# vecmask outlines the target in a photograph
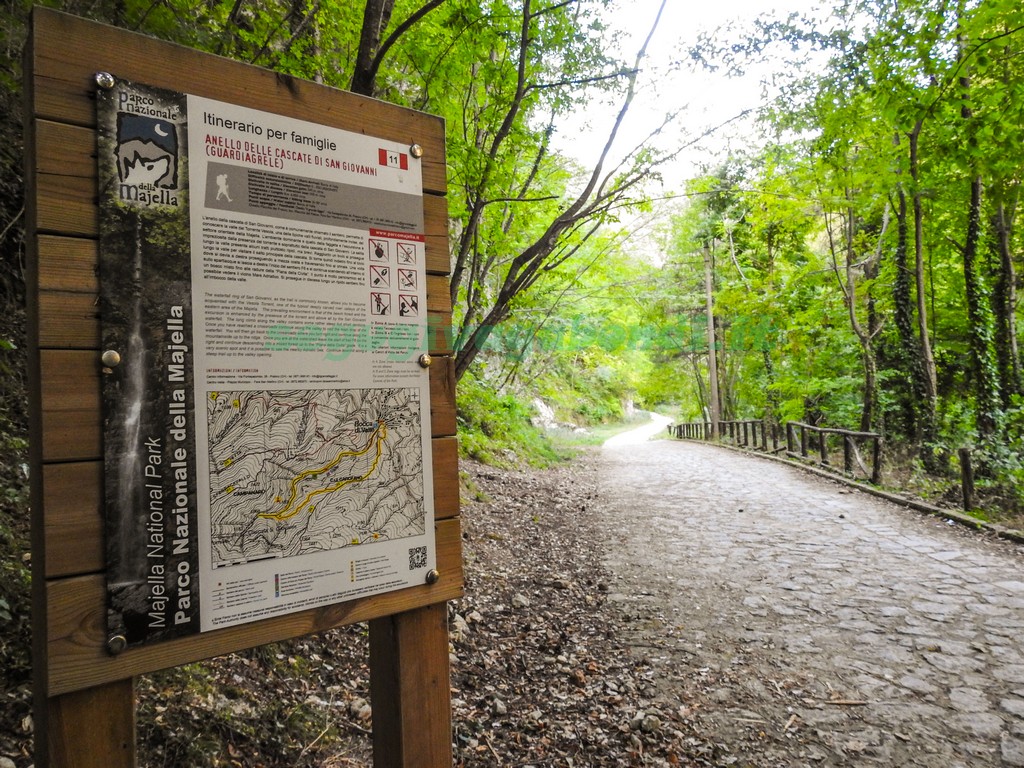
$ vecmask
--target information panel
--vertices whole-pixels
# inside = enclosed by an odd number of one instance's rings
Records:
[[[279,115],[117,80],[98,97],[101,248],[108,628],[132,645],[220,628],[423,583],[435,563],[428,379],[420,357],[428,349],[421,165],[408,146]]]

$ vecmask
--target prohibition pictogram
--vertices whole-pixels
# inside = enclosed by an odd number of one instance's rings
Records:
[[[390,287],[390,268],[386,266],[374,265],[370,265],[370,282],[372,287],[377,288],[385,288]]]
[[[398,284],[398,288],[402,290],[415,290],[417,287],[417,280],[415,270],[407,269],[397,269]]]
[[[379,316],[386,316],[391,314],[391,295],[383,292],[371,292],[370,298],[371,300],[370,310],[371,314]]]
[[[397,258],[398,262],[402,264],[416,264],[416,245],[412,243],[396,242]]]
[[[399,294],[399,315],[402,317],[417,317],[419,314],[418,298],[414,295]]]
[[[376,261],[387,261],[389,258],[389,244],[386,240],[370,239],[369,243],[370,259]]]

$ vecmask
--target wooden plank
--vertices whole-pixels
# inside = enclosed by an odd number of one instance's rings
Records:
[[[45,465],[43,469],[43,499],[46,510],[45,572],[48,579],[102,572],[105,567],[102,479],[103,465],[100,460]],[[433,491],[435,520],[451,519],[459,514],[458,446],[456,437],[449,436],[432,439]]]
[[[50,291],[84,293],[94,296],[99,292],[98,265],[98,241],[91,239],[43,235],[38,238],[39,289],[43,292]]]
[[[449,282],[446,276],[441,276],[428,274],[426,278],[427,292],[427,302],[428,312],[445,319],[450,318],[452,313],[452,306],[449,288]],[[439,353],[446,353],[451,351],[450,338],[447,344],[441,345],[437,339],[431,343],[431,349],[439,350]]]
[[[44,462],[88,460],[102,458],[102,416],[100,404],[100,369],[96,351],[47,349],[40,352],[42,383],[42,456]],[[432,437],[455,435],[457,430],[455,398],[454,361],[448,356],[435,357],[430,370],[430,398]]]
[[[456,516],[460,513],[460,493],[458,469],[458,439],[454,436],[432,438],[433,489],[433,498],[435,519],[438,520]]]
[[[45,173],[40,169],[37,176],[36,191],[37,203],[36,226],[41,233],[63,234],[77,236],[94,237],[98,235],[98,208],[96,204],[97,193],[95,180],[88,178]]]
[[[128,80],[306,120],[423,148],[423,183],[426,191],[444,194],[447,186],[443,119],[438,117],[295,78],[46,9],[36,8],[32,17],[36,42],[28,68],[34,73],[33,90],[46,97],[34,99],[37,118],[89,127],[95,126],[94,73],[102,70]],[[73,46],[66,45],[67,40],[76,40]]]
[[[440,275],[449,275],[451,270],[451,262],[448,238],[448,206],[446,197],[431,195],[425,195],[423,199],[424,207],[425,255],[425,266],[428,273]]]
[[[39,292],[38,299],[40,313],[39,328],[39,345],[44,348],[62,348],[98,350],[100,345],[100,328],[98,296],[94,294],[76,293],[64,291]],[[40,264],[40,272],[44,268]]]
[[[430,369],[431,423],[431,435],[435,437],[454,435],[457,433],[455,388],[455,366],[453,357],[441,357],[435,359]]]
[[[438,521],[435,526],[439,579],[435,584],[414,587],[224,629],[132,649],[113,657],[106,653],[105,585],[101,574],[57,580],[46,584],[47,598],[49,685],[47,695],[52,696],[93,687],[137,675],[247,648],[297,637],[352,623],[369,620],[459,598],[462,594],[463,577],[459,518]]]
[[[37,166],[42,173],[91,179],[94,187],[97,179],[97,159],[95,130],[47,120],[38,120],[36,124],[37,128],[38,144]]]
[[[100,390],[100,367],[96,351],[41,350],[40,354],[41,382],[42,433],[40,437],[43,462],[78,460],[102,458],[102,420]]]
[[[135,730],[134,685],[131,678],[79,691],[51,699],[48,704],[50,718],[47,729],[49,765],[59,768],[135,768],[137,764]]]
[[[452,766],[450,686],[446,605],[433,605],[413,611],[378,619],[370,623],[371,699],[373,703],[374,768],[448,768]]]
[[[46,578],[98,572],[105,568],[103,503],[103,464],[99,461],[47,465],[43,466],[43,484],[42,497],[46,512],[44,524],[45,536],[44,562]]]

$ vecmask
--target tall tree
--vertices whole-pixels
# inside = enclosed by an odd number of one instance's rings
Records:
[[[473,155],[479,159],[467,178],[473,181],[454,251],[451,287],[454,304],[464,298],[464,311],[457,339],[456,376],[461,377],[476,360],[494,329],[509,317],[515,298],[553,268],[573,257],[611,212],[629,201],[658,159],[646,146],[637,147],[619,162],[612,163],[612,151],[620,126],[635,97],[641,62],[660,18],[660,11],[631,69],[601,73],[580,71],[578,59],[562,56],[553,69],[541,46],[546,34],[560,36],[577,25],[579,9],[571,2],[535,10],[532,0],[524,0],[513,45],[494,54],[515,69],[504,101],[498,109],[491,110],[494,93],[488,91],[484,114],[493,111],[496,119],[478,126],[472,137]],[[579,179],[579,192],[567,196],[565,181],[552,187],[556,168],[548,156],[547,131],[521,162],[521,152],[510,156],[510,150],[523,135],[523,123],[543,105],[554,116],[566,107],[561,91],[619,79],[625,84],[620,106],[596,165]],[[526,205],[532,212],[547,211],[518,226],[518,239],[510,238]]]

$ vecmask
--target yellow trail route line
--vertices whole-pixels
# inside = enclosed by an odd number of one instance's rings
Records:
[[[333,460],[323,467],[306,470],[298,474],[291,482],[291,489],[290,496],[283,510],[279,512],[258,513],[258,517],[279,520],[285,520],[294,516],[303,510],[315,496],[334,492],[350,484],[364,481],[375,471],[381,455],[381,445],[386,436],[387,431],[386,426],[383,422],[379,422],[378,427],[363,449],[355,451],[344,451],[338,454]],[[375,444],[376,454],[370,467],[364,475],[356,478],[348,478],[330,486],[309,492],[299,504],[293,506],[298,490],[299,482],[308,477],[314,477],[328,471],[338,464],[344,457],[361,456],[366,455]]]

